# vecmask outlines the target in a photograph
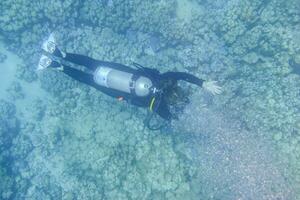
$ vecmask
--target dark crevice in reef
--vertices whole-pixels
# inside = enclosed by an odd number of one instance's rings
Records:
[[[292,68],[293,69],[292,72],[296,74],[300,75],[300,64],[296,63],[293,59],[290,59],[289,62],[289,64]]]

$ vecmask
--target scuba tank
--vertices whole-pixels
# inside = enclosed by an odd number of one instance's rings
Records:
[[[109,88],[130,94],[133,94],[139,97],[146,97],[149,95],[154,95],[151,100],[149,108],[150,112],[149,112],[147,117],[144,121],[145,126],[146,126],[151,130],[158,130],[164,128],[167,124],[166,122],[162,123],[153,123],[153,119],[155,121],[155,113],[157,110],[162,98],[162,94],[161,91],[154,87],[154,85],[151,79],[145,76],[141,76],[131,73],[123,71],[108,67],[100,66],[95,71],[93,75],[95,83],[104,87]],[[158,72],[144,68],[138,64],[138,69],[149,72],[148,74],[152,75]]]
[[[144,97],[148,96],[151,92],[151,88],[153,87],[153,83],[152,82],[148,77],[142,76],[138,76],[134,74],[119,70],[108,67],[104,67],[100,66],[95,71],[93,77],[94,75],[94,81],[99,85],[126,93],[133,94],[140,97]]]

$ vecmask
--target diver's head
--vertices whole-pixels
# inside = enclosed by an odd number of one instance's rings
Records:
[[[187,91],[184,89],[176,85],[177,86],[172,87],[165,91],[165,96],[164,94],[165,101],[166,101],[168,105],[175,105],[185,103],[187,103],[188,99],[189,91]]]

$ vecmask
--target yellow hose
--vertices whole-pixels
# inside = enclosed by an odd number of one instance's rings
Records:
[[[155,101],[155,97],[154,96],[151,100],[149,108],[152,113],[153,110],[153,106]]]

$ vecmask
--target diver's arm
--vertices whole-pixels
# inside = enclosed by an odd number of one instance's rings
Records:
[[[163,74],[162,73],[162,78],[169,78],[175,80],[183,80],[197,85],[204,88],[205,90],[214,95],[219,94],[222,92],[222,88],[219,86],[218,85],[216,81],[205,81],[196,77],[196,76],[183,72],[167,72]]]
[[[180,80],[187,81],[187,82],[195,84],[201,87],[202,87],[204,80],[200,79],[195,76],[188,73],[182,72],[167,72],[162,74],[161,75],[161,76],[164,80],[165,78],[167,79]]]

